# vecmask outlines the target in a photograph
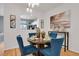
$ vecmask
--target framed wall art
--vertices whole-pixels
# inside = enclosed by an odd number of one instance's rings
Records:
[[[62,12],[57,14],[50,17],[50,29],[52,29],[58,31],[63,31],[70,28],[70,10],[66,10],[68,11],[64,11]]]
[[[45,28],[44,27],[44,19],[41,19],[40,24],[41,22],[41,29]]]
[[[10,28],[14,28],[15,30],[16,26],[16,16],[14,15],[10,15]]]

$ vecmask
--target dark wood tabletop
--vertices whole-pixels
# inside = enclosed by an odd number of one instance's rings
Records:
[[[37,40],[33,39],[35,40],[27,39],[28,42],[35,44],[46,44],[50,42],[50,40],[44,40],[40,41],[40,39],[35,39]]]

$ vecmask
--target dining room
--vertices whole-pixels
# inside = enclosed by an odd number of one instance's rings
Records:
[[[78,24],[78,20],[76,21],[73,19],[79,19],[78,15],[77,17],[78,11],[75,10],[79,10],[79,7],[76,6],[79,6],[79,4],[72,4],[56,3],[36,3],[38,4],[30,3],[10,3],[12,4],[6,3],[2,3],[4,4],[0,4],[1,5],[0,9],[1,8],[0,12],[2,12],[1,16],[2,14],[4,17],[4,34],[3,32],[4,36],[4,40],[5,46],[3,50],[4,50],[4,54],[2,55],[7,56],[79,56],[77,44],[78,44],[78,36],[75,34],[79,34],[75,31],[78,31],[78,27],[75,26]],[[72,7],[75,6],[77,7]],[[75,38],[75,42],[74,40]]]

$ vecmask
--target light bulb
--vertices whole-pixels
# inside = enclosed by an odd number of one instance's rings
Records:
[[[29,12],[29,8],[27,8],[27,12]]]
[[[34,8],[34,6],[36,5],[32,4],[32,8]]]
[[[31,14],[32,13],[32,9],[30,9]]]
[[[31,3],[29,3],[28,6],[29,8],[31,5]]]

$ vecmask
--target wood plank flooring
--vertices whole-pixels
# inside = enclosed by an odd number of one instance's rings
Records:
[[[4,56],[20,56],[20,50],[17,48],[13,49],[12,49],[4,51]],[[79,56],[79,53],[72,52],[70,51],[64,52],[64,49],[62,49],[61,52],[61,56]],[[31,54],[27,56],[32,56],[32,54]]]
[[[4,43],[2,41],[0,44],[0,56],[4,54],[4,49],[3,51],[4,47]]]

